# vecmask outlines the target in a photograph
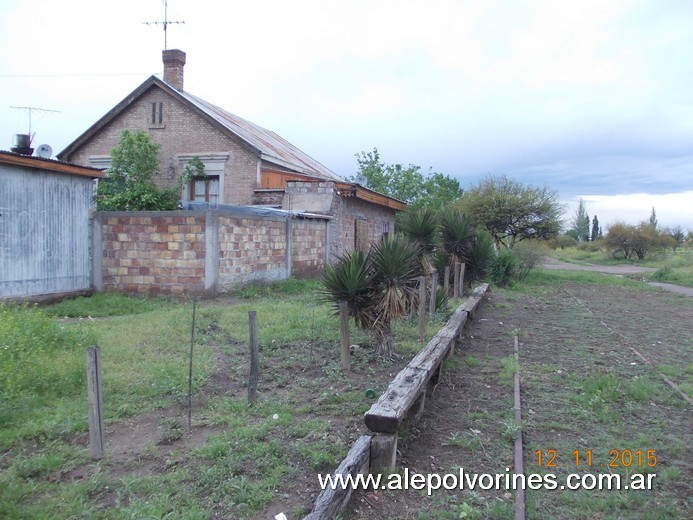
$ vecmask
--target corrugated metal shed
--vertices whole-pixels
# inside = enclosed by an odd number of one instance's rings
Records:
[[[91,286],[90,233],[90,216],[93,194],[93,178],[103,176],[98,170],[56,161],[0,152],[0,299],[13,298],[29,298],[49,294],[88,291]]]

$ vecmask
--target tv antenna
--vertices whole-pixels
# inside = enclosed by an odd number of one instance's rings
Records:
[[[185,21],[172,21],[168,20],[167,11],[167,0],[164,0],[164,21],[143,22],[143,24],[150,25],[162,25],[164,32],[164,50],[167,50],[167,26],[171,24],[185,24]]]
[[[31,132],[31,122],[32,112],[39,112],[44,114],[51,113],[58,113],[61,111],[48,109],[34,107],[20,106],[9,106],[11,108],[28,112],[29,125],[28,126],[28,135],[30,136],[30,140],[33,140],[33,136]]]

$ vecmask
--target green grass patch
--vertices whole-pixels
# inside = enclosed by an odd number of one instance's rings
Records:
[[[146,313],[166,307],[180,305],[173,300],[162,298],[140,297],[116,293],[105,292],[86,297],[80,297],[64,300],[58,303],[45,307],[46,314],[58,317],[90,318],[116,316]]]

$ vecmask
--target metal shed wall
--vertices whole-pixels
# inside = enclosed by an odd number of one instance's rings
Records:
[[[77,292],[91,289],[90,239],[90,211],[92,206],[93,182],[91,178],[42,171],[36,169],[0,164],[0,298],[20,298],[54,293]]]

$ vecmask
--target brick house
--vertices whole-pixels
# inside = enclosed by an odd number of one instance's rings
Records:
[[[184,78],[185,53],[179,50],[164,50],[164,78],[150,77],[57,155],[60,160],[100,168],[109,168],[110,152],[118,143],[122,129],[147,131],[153,142],[160,144],[158,184],[164,187],[175,187],[186,165],[193,157],[199,157],[205,166],[205,175],[194,179],[183,190],[180,200],[214,205],[269,206],[299,212],[323,214],[331,218],[329,251],[331,259],[356,247],[366,247],[394,228],[394,215],[405,208],[405,204],[400,201],[346,181],[275,133],[228,112],[185,91]]]

